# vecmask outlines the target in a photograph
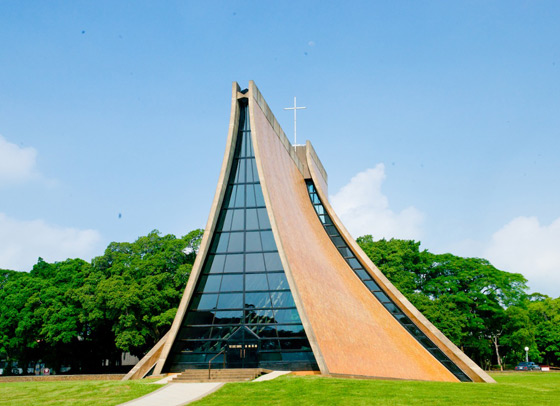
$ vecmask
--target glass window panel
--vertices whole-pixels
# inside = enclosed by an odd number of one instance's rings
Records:
[[[211,337],[213,339],[226,339],[230,336],[234,329],[237,329],[237,326],[225,326],[221,327],[214,327],[212,328]]]
[[[360,269],[354,269],[355,272],[361,280],[364,280],[371,279],[371,278],[367,272],[363,269],[359,268]]]
[[[321,215],[325,215],[325,211],[323,206],[321,205],[316,205],[314,206],[316,213],[317,211],[317,214]]]
[[[225,257],[224,255],[209,255],[206,262],[205,267],[205,273],[219,273],[223,272]]]
[[[263,339],[261,342],[261,351],[266,351],[277,350],[280,348],[278,339]],[[276,352],[272,353],[262,353],[258,354],[261,361],[281,361],[281,354]]]
[[[243,272],[243,254],[231,254],[226,256],[225,263],[223,270],[226,273]]]
[[[211,327],[188,327],[181,329],[179,335],[179,339],[183,340],[184,339],[204,339],[209,338]]]
[[[254,158],[250,158],[246,159],[246,182],[249,183],[254,182],[259,180],[255,180],[253,170],[253,166],[252,164],[254,160]]]
[[[314,193],[310,195],[311,200],[313,204],[321,204],[320,200],[317,194],[315,193]]]
[[[271,228],[271,227],[268,215],[266,208],[259,208],[261,209],[256,209],[258,210],[258,214],[259,222],[260,229],[267,229]]]
[[[295,307],[295,303],[292,296],[291,292],[271,292],[272,300],[273,301],[273,305],[275,308],[284,307]]]
[[[259,209],[247,209],[246,212],[246,229],[249,230],[255,230],[259,229],[259,223],[257,215],[257,210]]]
[[[227,233],[219,233],[215,234],[214,239],[213,247],[212,251],[216,253],[224,253],[226,252],[229,239],[229,233],[225,232]]]
[[[255,196],[255,185],[253,184],[248,184],[247,187],[247,196],[246,207],[254,207],[256,206],[255,201],[256,203]]]
[[[256,205],[259,206],[265,206],[265,204],[261,186],[260,184],[256,184],[254,190],[255,188],[255,197]]]
[[[222,292],[227,291],[242,291],[243,289],[243,275],[241,274],[237,274],[235,275],[224,275],[223,278],[222,282],[221,289]]]
[[[232,206],[235,199],[235,191],[237,190],[234,186],[228,185],[225,193],[224,198],[222,209],[224,209]]]
[[[278,332],[278,334],[280,338],[287,337],[305,337],[305,332],[303,327],[300,323],[299,325],[279,325],[277,326]]]
[[[253,324],[274,324],[275,322],[273,315],[273,310],[256,310],[250,309],[252,310],[246,310],[246,323]]]
[[[432,355],[441,362],[445,362],[449,361],[449,359],[441,350],[437,349],[437,350],[432,351]]]
[[[244,152],[246,156],[249,155],[251,140],[251,134],[252,133],[248,132],[249,128],[249,119],[248,114],[244,122],[243,131],[245,150]]]
[[[276,245],[274,239],[274,237],[272,231],[261,231],[262,247],[263,251],[269,251],[276,250]]]
[[[189,352],[197,353],[206,352],[209,347],[210,347],[217,342],[214,341],[183,341],[185,342],[181,342],[179,349],[181,352]]]
[[[355,258],[349,258],[348,261],[349,265],[354,269],[361,268],[361,265],[359,261]]]
[[[328,225],[333,224],[332,221],[328,215],[320,215],[322,223]]]
[[[342,238],[343,237],[337,236],[332,236],[331,239],[335,245],[335,246],[339,247],[343,247],[347,245],[346,244]]]
[[[220,293],[218,301],[218,309],[235,309],[242,308],[243,302],[243,293]]]
[[[293,362],[297,361],[315,363],[315,359],[313,353],[310,351],[306,352],[286,352],[282,353],[282,357],[283,361],[289,361]]]
[[[236,147],[237,149],[236,153],[238,153],[240,157],[242,157],[246,156],[246,144],[247,134],[246,134],[242,132],[243,126],[244,117],[240,117],[238,138]]]
[[[309,343],[307,339],[289,339],[287,340],[278,340],[280,341],[280,345],[282,350],[301,350],[306,351],[311,350],[310,344]]]
[[[249,142],[248,145],[247,152],[247,156],[254,157],[254,153],[253,146],[251,142]],[[249,135],[248,133],[249,137],[250,137],[250,132]]]
[[[235,183],[244,183],[245,181],[245,159],[237,159],[235,163],[236,166]]]
[[[228,252],[243,252],[243,241],[244,233],[242,232],[231,232],[230,235],[228,247]]]
[[[232,310],[230,311],[216,311],[214,320],[213,324],[239,324],[243,316],[242,310]]]
[[[232,212],[229,210],[225,210],[221,212],[219,220],[217,224],[216,229],[218,231],[229,231],[231,228],[232,217]]]
[[[345,246],[346,247],[338,247],[339,252],[340,252],[343,257],[349,257],[353,256],[353,255],[349,248]]]
[[[177,357],[177,362],[182,363],[205,363],[207,359],[207,354],[199,353],[184,353]]]
[[[208,341],[199,342],[198,346],[194,352],[216,352],[220,351],[223,345],[221,341],[212,340],[208,340]]]
[[[437,348],[433,342],[427,337],[425,336],[423,336],[418,338],[419,342],[426,348]],[[432,353],[435,357],[435,353],[433,352]]]
[[[327,232],[330,236],[339,236],[339,235],[338,231],[334,225],[326,225],[325,228]]]
[[[239,209],[235,210],[228,210],[228,212],[232,211],[232,215],[231,230],[243,230],[245,226],[244,225],[244,210],[242,209]]]
[[[198,288],[197,286],[197,291],[202,292],[217,292],[220,290],[220,286],[222,275],[202,275],[200,278]]]
[[[245,287],[247,291],[264,290],[269,290],[267,278],[266,274],[262,273],[256,273],[254,274],[246,274],[245,279],[246,284]]]
[[[401,313],[402,314],[395,314],[395,318],[402,324],[412,324],[412,322],[408,317]]]
[[[255,308],[271,308],[270,294],[267,292],[261,292],[259,293],[246,293],[245,298],[245,306]]]
[[[277,337],[276,326],[266,325],[264,326],[251,326],[250,329],[261,338],[275,338]]]
[[[313,184],[312,183],[308,183],[307,186],[308,191],[311,195],[311,193],[315,193],[315,189]]]
[[[276,322],[279,323],[302,323],[301,322],[297,309],[282,309],[280,310],[276,310],[274,311],[275,317]]]
[[[278,252],[275,252],[271,253],[266,253],[264,254],[264,258],[266,266],[266,270],[269,271],[278,271],[283,270],[282,264],[279,256]]]
[[[385,307],[390,313],[395,314],[400,313],[400,311],[396,305],[392,303],[387,303],[386,302]]]
[[[246,182],[251,183],[249,182],[254,182],[258,181],[258,177],[255,166],[255,159],[253,158],[248,158],[246,161]]]
[[[262,253],[256,253],[252,254],[247,254],[245,255],[246,259],[246,272],[264,272],[265,270],[265,264],[264,259]],[[265,258],[267,254],[264,254]]]
[[[239,208],[244,207],[245,203],[245,185],[236,185],[233,187],[238,189],[237,190],[235,197],[235,202],[233,206]]]
[[[379,286],[373,281],[371,280],[364,282],[367,287],[371,290],[380,290]]]
[[[261,242],[260,233],[257,231],[253,232],[247,232],[246,235],[246,250],[247,252],[256,251],[262,251],[263,249]]]
[[[212,309],[216,307],[216,304],[218,295],[216,294],[197,294],[193,299],[192,309]]]
[[[241,110],[241,114],[243,114],[242,122],[241,120],[240,122],[240,126],[239,128],[243,131],[244,131],[247,138],[248,139],[247,144],[250,144],[250,133],[246,132],[251,129],[250,128],[250,122],[249,118],[248,109],[246,106],[245,108]]]
[[[270,286],[270,290],[276,290],[289,289],[289,287],[288,282],[284,273],[270,273],[269,275],[268,273],[268,278]]]
[[[416,337],[420,337],[424,336],[420,329],[419,330],[416,326],[408,325],[407,324],[406,328],[412,335]]]
[[[390,300],[384,293],[379,291],[380,292],[373,292],[376,297],[382,302],[390,302]]]
[[[213,323],[214,313],[210,312],[201,312],[189,311],[186,316],[184,324],[191,325],[201,325],[205,324],[208,325]]]

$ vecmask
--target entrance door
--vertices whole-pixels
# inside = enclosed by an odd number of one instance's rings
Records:
[[[232,334],[232,335],[227,341],[227,353],[226,362],[228,368],[254,368],[258,367],[258,358],[260,347],[260,339],[256,334],[249,330],[246,326],[242,326]]]

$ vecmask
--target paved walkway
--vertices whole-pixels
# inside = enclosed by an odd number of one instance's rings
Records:
[[[202,383],[167,383],[177,374],[173,374],[153,384],[164,384],[165,386],[151,393],[144,396],[122,404],[118,406],[182,406],[200,399],[221,388],[225,384],[220,382]],[[264,375],[252,381],[258,382],[271,380],[283,375],[290,373],[292,371],[274,371]]]
[[[255,382],[259,382],[271,380],[283,375],[289,374],[292,372],[290,371],[273,371],[273,372],[263,375],[252,381]]]
[[[225,383],[171,383],[151,393],[144,396],[122,404],[118,406],[178,406],[185,405],[201,398],[217,390],[222,387]]]

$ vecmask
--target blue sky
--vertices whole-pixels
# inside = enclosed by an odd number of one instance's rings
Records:
[[[292,104],[294,95],[308,109],[298,114],[298,140],[311,139],[328,172],[331,201],[354,236],[368,233],[377,238],[414,238],[430,251],[487,258],[500,269],[524,273],[534,291],[560,296],[560,23],[560,4],[554,1],[298,2],[227,1],[219,2],[2,1],[0,9],[0,268],[29,270],[39,256],[51,261],[77,256],[87,259],[101,254],[110,241],[130,241],[155,229],[180,236],[206,223],[224,151],[229,115],[231,82],[255,80],[287,134],[293,134],[292,114],[282,109]]]

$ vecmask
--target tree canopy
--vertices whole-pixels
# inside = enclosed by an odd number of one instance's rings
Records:
[[[74,372],[97,372],[105,360],[117,366],[123,351],[141,357],[166,333],[172,322],[191,271],[202,236],[202,230],[195,230],[180,238],[154,231],[131,242],[112,242],[103,254],[88,262],[78,258],[49,263],[40,258],[28,273],[0,269],[0,360],[18,360],[21,364],[41,360],[56,369],[69,364]],[[356,240],[364,251],[396,287],[439,329],[469,356],[483,367],[510,365],[524,359],[524,347],[528,346],[531,360],[558,366],[560,359],[560,300],[537,294],[528,295],[525,277],[497,269],[485,259],[460,257],[450,254],[434,254],[420,248],[420,242],[396,239],[375,241],[369,234]]]
[[[95,258],[89,263],[80,259],[70,259],[61,262],[47,263],[41,257],[29,273],[4,270],[0,272],[0,358],[18,360],[22,363],[41,360],[56,368],[62,365],[71,365],[74,371],[94,371],[100,368],[103,359],[117,365],[123,351],[140,356],[162,337],[171,325],[186,282],[189,276],[202,235],[202,230],[195,230],[180,239],[170,235],[161,236],[159,232],[153,231],[131,243],[111,243],[102,256]],[[188,248],[189,254],[182,252]]]

